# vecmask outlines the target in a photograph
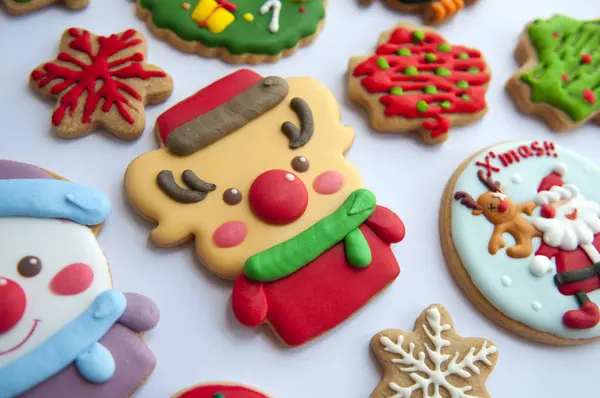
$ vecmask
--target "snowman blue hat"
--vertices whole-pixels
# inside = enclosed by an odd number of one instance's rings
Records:
[[[58,180],[41,169],[33,165],[5,160],[0,160],[0,217],[20,216],[25,217],[67,219],[88,226],[100,224],[106,220],[111,211],[111,203],[107,196],[100,191],[90,187],[68,181]]]

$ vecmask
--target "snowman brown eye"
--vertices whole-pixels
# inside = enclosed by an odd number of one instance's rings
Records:
[[[242,195],[240,191],[239,190],[234,188],[231,188],[226,190],[223,194],[223,199],[225,203],[232,206],[240,203],[242,199]]]
[[[297,156],[292,159],[291,165],[292,167],[295,171],[300,173],[305,172],[309,169],[309,164],[308,159],[303,156]]]
[[[20,275],[27,278],[36,276],[41,270],[42,266],[41,260],[34,256],[27,256],[22,258],[19,262],[17,266],[17,270]]]

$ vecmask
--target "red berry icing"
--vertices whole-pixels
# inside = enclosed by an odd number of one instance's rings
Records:
[[[567,74],[565,73],[564,72],[561,76],[561,78],[563,81],[564,82],[568,82],[569,78]]]
[[[306,9],[304,6],[302,6],[299,8],[299,12],[301,13],[305,13]]]
[[[78,59],[66,52],[61,52],[56,59],[62,63],[51,62],[44,64],[41,70],[34,70],[31,75],[40,89],[52,83],[50,91],[51,95],[60,96],[59,105],[53,113],[52,122],[55,126],[60,125],[67,111],[72,115],[79,105],[79,101],[84,97],[85,103],[83,108],[82,123],[91,123],[93,114],[101,104],[101,112],[109,112],[113,106],[116,106],[121,116],[130,124],[134,124],[134,119],[127,108],[131,106],[126,94],[138,101],[142,101],[141,95],[131,86],[122,81],[128,79],[136,79],[147,80],[153,77],[167,77],[163,71],[144,70],[144,54],[138,52],[125,56],[121,53],[142,43],[141,39],[135,38],[136,30],[128,30],[119,35],[101,36],[97,38],[97,50],[94,51],[89,31],[70,28],[67,33],[73,38],[69,43],[69,47],[85,56],[85,61]],[[100,87],[96,88],[100,81]]]
[[[287,224],[292,222],[299,218],[304,212],[308,204],[308,192],[303,182],[295,174],[282,170],[270,170],[258,176],[251,185],[249,192],[249,200],[251,207],[256,215],[263,220],[272,224]]]
[[[590,89],[584,89],[583,92],[583,97],[587,103],[594,105],[595,103],[596,105],[596,96],[594,92]]]
[[[590,54],[586,53],[584,53],[581,57],[581,63],[588,64],[590,64],[592,62],[592,58]]]
[[[17,324],[24,314],[26,307],[26,297],[25,293],[19,284],[9,279],[0,277],[0,334],[8,332],[11,329]]]
[[[361,80],[361,84],[370,94],[383,94],[379,101],[386,107],[384,114],[388,117],[421,118],[426,119],[421,125],[435,138],[448,133],[451,124],[449,115],[478,113],[486,108],[485,94],[486,90],[485,86],[490,80],[490,75],[484,71],[489,68],[478,50],[461,46],[451,46],[440,34],[433,32],[426,32],[400,27],[393,31],[387,42],[378,47],[375,54],[357,66],[352,73],[354,77],[366,76]]]
[[[554,38],[559,38],[560,36],[561,35],[557,32],[553,32],[552,35]]]

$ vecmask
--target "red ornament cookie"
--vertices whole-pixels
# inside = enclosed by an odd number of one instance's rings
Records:
[[[56,60],[42,64],[31,73],[30,80],[33,87],[43,95],[57,99],[57,104],[52,116],[52,123],[58,135],[62,138],[75,138],[84,136],[99,127],[103,127],[119,138],[126,140],[134,140],[142,134],[145,126],[144,105],[164,102],[172,93],[173,85],[171,77],[158,67],[145,62],[146,54],[146,43],[142,34],[132,29],[108,36],[97,36],[86,30],[75,28],[71,28],[63,33],[60,46],[60,52]]]
[[[250,387],[229,383],[217,383],[215,384],[206,384],[198,385],[176,393],[172,398],[270,398],[269,396]]]
[[[451,127],[468,124],[483,117],[487,110],[485,95],[491,78],[489,67],[480,51],[472,48],[450,44],[433,29],[401,24],[382,34],[375,54],[370,56],[352,57],[349,63],[349,94],[352,99],[367,108],[373,128],[381,132],[400,133],[418,131],[427,144],[437,144],[446,141]]]
[[[89,4],[89,0],[0,0],[0,3],[4,3],[9,13],[15,15],[21,15],[30,12],[36,11],[46,6],[58,3],[62,3],[67,7],[71,9],[80,9],[85,7]]]
[[[164,112],[157,120],[156,131],[163,148],[140,156],[130,164],[125,176],[126,194],[133,207],[145,217],[159,224],[151,233],[151,240],[159,246],[175,246],[193,237],[202,264],[220,277],[234,280],[232,303],[234,314],[241,323],[251,328],[267,322],[285,343],[292,346],[301,345],[339,325],[378,294],[399,275],[400,270],[390,246],[402,240],[405,232],[403,223],[391,210],[378,205],[373,193],[364,188],[359,173],[342,155],[350,148],[354,137],[352,129],[340,124],[340,110],[335,98],[323,85],[311,78],[264,77],[244,68],[225,77]]]

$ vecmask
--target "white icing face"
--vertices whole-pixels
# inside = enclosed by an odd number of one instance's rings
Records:
[[[533,225],[543,233],[543,241],[551,247],[559,247],[564,250],[571,251],[582,245],[590,245],[594,239],[594,235],[600,233],[600,207],[596,202],[586,200],[575,187],[566,184],[562,190],[552,188],[549,193],[539,193],[536,201],[553,206],[555,210],[554,218],[539,217],[534,219]]]
[[[69,221],[18,217],[0,218],[0,303],[3,288],[11,287],[13,293],[21,289],[24,295],[18,293],[10,308],[18,308],[13,314],[13,321],[0,321],[0,368],[29,353],[85,311],[100,293],[113,287],[107,261],[95,237],[89,228]]]

